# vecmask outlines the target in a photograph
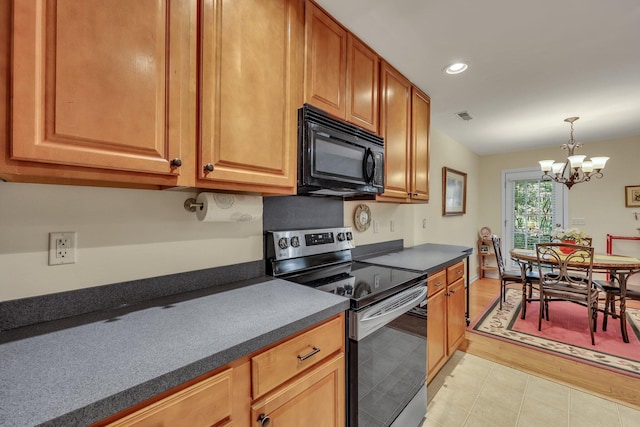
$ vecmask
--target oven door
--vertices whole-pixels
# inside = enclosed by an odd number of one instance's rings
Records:
[[[349,426],[419,426],[426,413],[426,366],[427,338],[426,287],[423,282],[420,286],[410,288],[396,295],[358,312],[350,312],[349,367]]]

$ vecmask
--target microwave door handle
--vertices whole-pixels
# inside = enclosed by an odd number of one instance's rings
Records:
[[[372,150],[369,148],[367,148],[365,154],[363,161],[363,175],[366,183],[371,183],[375,175],[375,170],[376,166],[375,157]],[[368,160],[370,157],[372,166],[371,169],[371,173],[368,173],[368,167],[369,161],[368,162]]]

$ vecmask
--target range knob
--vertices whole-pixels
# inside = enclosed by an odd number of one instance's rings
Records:
[[[278,245],[280,249],[284,249],[288,248],[289,245],[288,240],[286,237],[279,238]]]
[[[339,241],[341,242],[344,241],[346,237],[344,232],[339,232],[337,235],[338,242]]]
[[[347,241],[349,241],[353,240],[353,237],[352,232],[348,232],[347,231],[346,236]]]
[[[292,237],[290,242],[292,247],[296,248],[300,246],[300,241],[298,236],[294,236]]]

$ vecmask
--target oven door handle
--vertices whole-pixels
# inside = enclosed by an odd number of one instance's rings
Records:
[[[349,338],[358,341],[363,339],[405,313],[420,305],[425,300],[427,293],[426,282],[420,286],[411,288],[400,293],[358,314],[351,312],[349,325]]]
[[[386,304],[382,307],[370,314],[362,318],[361,322],[373,321],[384,317],[395,318],[409,311],[415,307],[420,305],[427,293],[427,287],[425,286],[420,289],[420,292],[413,297],[412,296],[415,294],[416,290],[412,289],[407,293],[408,295],[399,294],[390,304]],[[405,299],[411,297],[410,301]]]

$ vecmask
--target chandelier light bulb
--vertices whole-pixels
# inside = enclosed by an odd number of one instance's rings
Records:
[[[593,163],[591,160],[587,160],[582,163],[582,170],[585,174],[593,172],[594,166],[593,168]]]
[[[591,160],[593,163],[593,167],[595,170],[599,170],[604,169],[606,163],[609,158],[610,157],[592,157]]]
[[[555,161],[553,160],[540,160],[539,163],[543,172],[547,172],[551,171],[553,163],[554,164]]]
[[[562,173],[565,163],[555,162],[557,163],[553,163],[552,167],[552,171],[554,174],[558,174]]]
[[[583,160],[587,157],[584,155],[572,155],[574,156],[569,156],[568,159],[570,163],[572,168],[579,168],[582,166]]]

